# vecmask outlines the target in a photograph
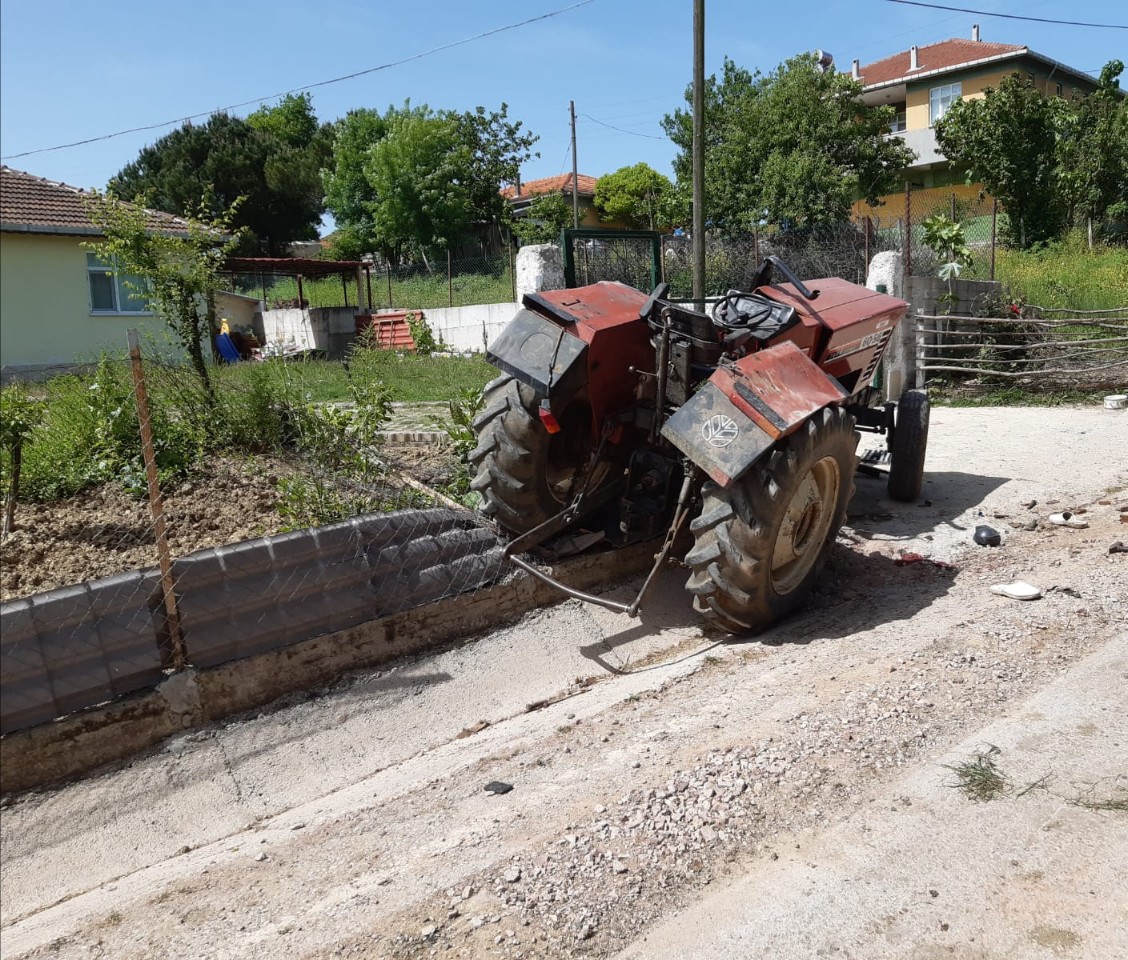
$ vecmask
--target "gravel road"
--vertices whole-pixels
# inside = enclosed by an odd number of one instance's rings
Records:
[[[789,883],[802,850],[864,849],[926,787],[942,792],[952,822],[1003,824],[1020,816],[1021,773],[1037,768],[1037,745],[1013,768],[999,799],[981,806],[950,787],[956,762],[989,732],[1051,717],[1043,742],[1060,744],[1053,716],[1029,704],[1087,669],[1076,707],[1060,724],[1090,725],[1100,749],[1078,750],[1053,789],[1077,830],[1108,838],[1091,870],[1073,863],[1073,874],[1099,891],[1084,902],[1107,918],[1128,908],[1111,878],[1128,874],[1122,799],[1128,789],[1124,731],[1085,711],[1125,712],[1126,555],[1108,553],[1113,541],[1128,541],[1128,415],[1102,409],[935,409],[925,490],[918,505],[893,504],[877,479],[860,475],[856,499],[818,592],[806,609],[760,639],[733,641],[700,627],[688,606],[681,569],[664,573],[639,621],[569,601],[392,670],[352,675],[327,688],[174,740],[130,764],[52,791],[4,799],[0,880],[3,957],[219,958],[441,957],[655,957],[685,916],[750,930],[748,916],[705,909],[712,897],[758,875],[757,896],[770,896],[773,863]],[[1128,937],[1048,895],[1050,866],[1041,863],[1028,903],[1004,899],[982,917],[1006,949],[986,954],[968,940],[937,941],[934,924],[892,923],[884,901],[859,899],[852,934],[877,952],[840,942],[841,956],[1103,957],[1128,953]],[[1026,604],[989,593],[990,584],[1021,578],[1043,587],[1045,598]],[[945,887],[945,916],[955,916],[984,890]],[[986,837],[974,855],[996,869],[1016,854]],[[970,532],[988,522],[1004,536],[999,548],[975,547]],[[1087,519],[1084,530],[1053,526],[1045,518],[1066,508]],[[815,955],[798,939],[772,945],[773,957]],[[913,861],[912,832],[897,847],[910,864],[888,882],[902,888]],[[809,913],[840,894],[815,884]],[[953,564],[897,563],[905,552]],[[667,956],[698,956],[685,941]],[[483,788],[495,780],[513,788],[499,795]],[[625,600],[637,583],[609,588]]]

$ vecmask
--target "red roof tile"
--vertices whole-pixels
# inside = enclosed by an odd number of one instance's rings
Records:
[[[916,76],[939,70],[950,70],[988,58],[1029,52],[1026,46],[961,39],[951,39],[918,48],[918,69],[910,70],[910,50],[904,51],[875,62],[860,66],[861,81],[865,87],[894,82],[911,80]]]
[[[7,232],[35,232],[90,235],[100,233],[99,229],[91,220],[87,211],[87,203],[93,195],[90,191],[42,178],[5,166],[0,166],[0,230]],[[179,218],[159,211],[148,211],[148,226],[155,230],[182,231],[187,229],[187,223]]]
[[[571,173],[529,181],[520,185],[520,197],[522,198],[561,192],[572,194],[572,177]],[[577,178],[578,194],[582,196],[594,196],[597,178],[582,174],[578,174]],[[517,198],[516,187],[511,185],[502,189],[501,194],[508,199]]]

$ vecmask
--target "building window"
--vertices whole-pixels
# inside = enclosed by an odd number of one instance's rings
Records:
[[[904,132],[906,129],[906,108],[904,104],[894,105],[895,114],[894,119],[890,125],[890,133],[896,133]]]
[[[962,92],[962,83],[956,83],[930,88],[930,125],[933,125],[944,116],[952,104],[961,98]]]
[[[91,313],[150,313],[149,307],[144,297],[139,295],[127,282],[139,287],[145,283],[140,278],[115,271],[112,265],[107,263],[92,253],[87,253],[87,266]]]
[[[1063,84],[1059,82],[1056,85],[1056,96],[1061,97],[1063,94]]]

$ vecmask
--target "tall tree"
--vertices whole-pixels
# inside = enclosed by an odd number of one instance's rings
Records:
[[[280,256],[292,240],[316,238],[324,207],[319,171],[329,154],[330,132],[318,126],[308,96],[286,97],[276,106],[259,110],[246,120],[225,114],[214,114],[203,126],[188,123],[147,147],[109,182],[111,190],[124,200],[138,200],[144,196],[157,209],[184,217],[199,211],[202,202],[211,216],[221,215],[241,197],[245,198],[238,209],[236,226],[242,228],[241,253]]]
[[[671,206],[674,190],[670,179],[643,162],[630,166],[626,166],[599,178],[596,184],[594,202],[605,221],[623,221],[635,228],[652,230],[672,222]]]
[[[1061,104],[1057,146],[1057,179],[1070,221],[1100,230],[1105,220],[1128,221],[1128,98],[1120,93],[1119,80],[1125,66],[1121,60],[1112,60],[1102,69],[1096,90],[1089,96],[1077,101]]]
[[[1004,206],[1009,220],[1010,241],[1023,248],[1057,237],[1065,224],[1066,211],[1059,188],[1056,169],[1061,103],[1039,93],[1030,80],[1016,74],[1004,78],[997,88],[987,88],[983,97],[956,101],[936,126],[937,144],[950,162],[966,168],[968,181],[977,181]]]
[[[347,257],[373,251],[396,260],[455,242],[477,223],[501,222],[507,213],[500,187],[517,179],[520,164],[532,156],[531,147],[537,138],[509,119],[506,105],[491,113],[481,107],[461,114],[408,104],[390,108],[382,115],[368,109],[352,111],[337,125],[330,164],[323,174],[326,204],[337,224],[334,248]]]
[[[812,54],[793,57],[768,74],[751,73],[726,58],[720,80],[710,76],[705,87],[706,216],[728,230],[746,230],[763,221],[814,224],[845,220],[854,199],[863,198],[876,203],[879,196],[892,188],[898,175],[915,156],[901,141],[887,136],[893,116],[892,108],[861,103],[861,85],[846,74],[821,70]],[[664,117],[663,128],[680,149],[674,163],[679,192],[686,193],[691,179],[692,114],[688,108]]]

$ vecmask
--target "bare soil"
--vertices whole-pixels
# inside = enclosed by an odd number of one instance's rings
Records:
[[[61,502],[20,504],[17,515],[18,528],[5,539],[0,554],[0,600],[6,601],[130,570],[157,566],[154,528],[148,500],[136,498],[119,485],[107,482]],[[256,456],[244,458],[212,457],[186,480],[163,491],[165,522],[173,558],[197,550],[280,532],[285,522],[279,515],[278,480],[302,469],[301,465],[274,457]],[[388,464],[429,485],[445,482],[452,472],[448,448],[435,444],[389,443],[382,449]]]

